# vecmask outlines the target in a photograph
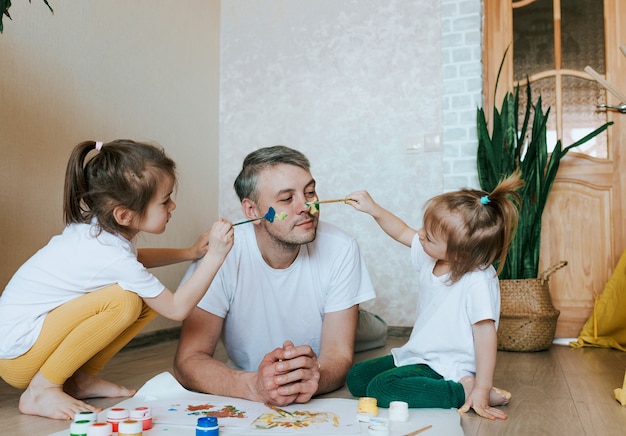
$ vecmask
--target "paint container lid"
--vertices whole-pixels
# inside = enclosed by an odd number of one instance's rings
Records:
[[[129,412],[127,409],[123,408],[112,408],[107,411],[107,419],[122,420],[129,418]]]
[[[118,433],[120,434],[133,435],[142,433],[143,429],[142,423],[138,421],[134,420],[126,420],[119,423],[118,429]]]
[[[391,421],[402,422],[406,422],[409,418],[409,414],[408,403],[401,401],[392,401],[389,405],[389,418]]]
[[[390,420],[386,418],[376,417],[372,417],[368,426],[368,431],[370,435],[375,436],[384,436],[389,435],[390,429]]]
[[[149,418],[152,416],[150,407],[136,407],[136,408],[130,411],[130,417],[133,419],[144,419]]]
[[[204,429],[210,429],[217,428],[218,426],[218,421],[216,417],[209,416],[205,417],[198,418],[197,424],[197,428]]]
[[[92,422],[88,420],[81,420],[73,422],[70,426],[70,436],[83,436],[87,435],[87,431]]]
[[[376,417],[378,414],[377,399],[372,397],[362,397],[358,399],[357,417],[358,421],[363,422],[369,422],[372,417]]]
[[[361,397],[358,401],[358,410],[357,408],[358,413],[370,414],[377,415],[378,413],[377,403],[377,399],[373,397]]]
[[[106,422],[99,423],[91,423],[87,430],[87,436],[111,436],[113,432],[112,425]]]
[[[76,422],[86,420],[90,422],[96,422],[97,420],[97,415],[95,412],[91,411],[80,411],[82,412],[77,412],[74,417],[74,421]]]
[[[197,422],[196,431],[196,436],[202,435],[203,436],[215,436],[219,435],[219,430],[218,421],[216,417],[208,416],[210,417],[204,417],[198,418]]]
[[[138,407],[130,411],[130,418],[142,422],[143,430],[150,430],[152,427],[152,416],[150,407],[141,406],[143,407]]]

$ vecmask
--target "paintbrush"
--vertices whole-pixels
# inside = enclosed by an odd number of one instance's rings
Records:
[[[288,415],[293,417],[294,415],[290,412],[286,410],[279,408],[268,403],[264,403],[265,406],[268,407],[277,412],[283,416]]]
[[[345,202],[352,199],[348,198],[345,198],[343,199],[323,200],[318,200],[310,202],[306,202],[307,206],[311,207],[311,205],[323,204],[330,203]]]
[[[271,223],[273,223],[274,219],[275,219],[276,215],[275,209],[271,206],[268,211],[264,216],[251,219],[243,221],[233,224],[233,226],[235,226],[255,221],[264,219]],[[279,220],[281,219],[279,216]]]
[[[414,436],[431,428],[432,428],[432,425],[428,425],[412,432],[406,434],[403,436]]]
[[[352,200],[349,198],[344,198],[344,199],[322,200],[318,200],[307,202],[305,202],[306,206],[309,207],[309,213],[312,215],[316,214],[320,209],[319,205],[321,204],[330,203],[346,202],[348,200]]]

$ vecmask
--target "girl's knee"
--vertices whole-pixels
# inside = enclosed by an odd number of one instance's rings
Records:
[[[129,291],[125,291],[125,294],[121,300],[120,303],[124,309],[123,311],[127,314],[127,318],[129,322],[133,322],[137,320],[142,313],[143,305],[143,301],[138,295],[134,293]]]
[[[118,312],[118,316],[130,322],[136,321],[140,316],[144,308],[144,303],[141,297],[140,297],[134,292],[125,290],[118,286],[112,286],[102,291],[106,291],[106,297],[110,304],[108,304],[109,310],[115,310]],[[148,315],[150,309],[148,307]]]

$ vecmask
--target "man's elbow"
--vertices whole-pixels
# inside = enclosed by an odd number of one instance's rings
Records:
[[[173,310],[169,313],[162,314],[173,321],[182,322],[188,317],[191,312],[193,308],[189,309],[175,309]]]
[[[173,368],[174,376],[179,383],[184,387],[189,389],[190,388],[189,384],[190,374],[189,375],[190,368],[187,363],[189,360],[177,353],[174,359]]]

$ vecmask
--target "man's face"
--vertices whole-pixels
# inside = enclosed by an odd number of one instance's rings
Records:
[[[305,202],[316,201],[315,181],[307,170],[294,165],[280,164],[264,169],[258,176],[257,185],[259,196],[257,203],[259,216],[265,215],[271,206],[276,210],[276,218],[273,223],[263,220],[259,223],[276,242],[289,245],[300,245],[312,242],[316,236],[319,212],[313,215],[309,214],[310,208]],[[279,215],[284,212],[288,215],[283,220],[279,220]]]

